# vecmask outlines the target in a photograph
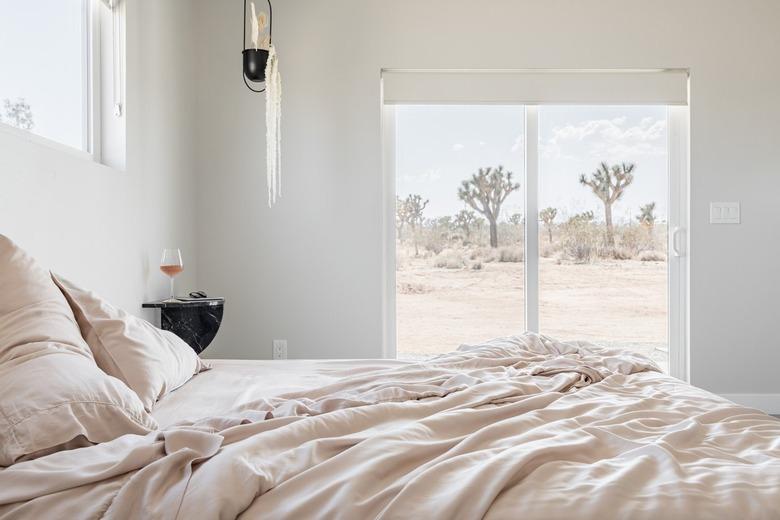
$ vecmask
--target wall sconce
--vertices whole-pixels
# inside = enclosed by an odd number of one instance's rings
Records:
[[[265,87],[259,90],[254,89],[250,83],[264,83],[266,79],[266,67],[269,56],[269,51],[272,41],[272,10],[271,1],[267,0],[269,9],[267,16],[263,11],[257,12],[254,1],[249,1],[251,9],[247,10],[247,0],[244,0],[244,20],[243,43],[243,80],[247,87],[254,92],[260,93],[266,91]],[[249,18],[249,25],[251,33],[249,40],[247,40],[247,18]],[[265,32],[267,26],[267,35],[263,36]]]

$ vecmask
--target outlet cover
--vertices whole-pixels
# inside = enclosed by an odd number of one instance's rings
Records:
[[[740,202],[711,202],[710,207],[710,224],[740,224]]]
[[[273,360],[282,360],[287,359],[287,340],[273,340]]]

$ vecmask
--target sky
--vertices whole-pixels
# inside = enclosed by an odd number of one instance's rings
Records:
[[[82,55],[83,0],[0,0],[0,113],[4,113],[1,102],[8,97],[12,102],[21,97],[31,105],[35,124],[34,133],[80,149],[82,145],[82,119],[84,111],[82,97]]]
[[[659,220],[666,220],[668,184],[666,106],[539,106],[539,208],[551,206],[558,209],[557,222],[585,210],[592,210],[598,219],[603,219],[603,205],[588,188],[578,183],[580,174],[593,172],[602,160],[610,164],[635,162],[635,180],[612,210],[617,222],[635,220],[639,206],[649,202],[656,202],[656,214]],[[457,187],[481,167],[502,165],[514,174],[514,180],[524,186],[524,107],[491,105],[456,106],[440,105],[406,105],[396,107],[396,189],[399,196],[417,193],[430,200],[424,216],[431,218],[455,214],[466,206],[457,198]],[[501,212],[504,219],[515,213],[524,213],[523,186],[506,200]]]

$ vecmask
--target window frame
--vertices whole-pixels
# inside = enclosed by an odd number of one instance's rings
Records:
[[[100,126],[101,115],[100,104],[101,97],[100,56],[100,19],[97,0],[81,0],[82,18],[83,29],[82,34],[81,57],[82,61],[82,148],[77,148],[54,139],[44,136],[0,122],[0,130],[30,142],[37,144],[87,160],[100,162],[101,137]]]
[[[689,215],[690,200],[689,196],[690,172],[689,105],[677,106],[667,105],[668,140],[668,188],[669,206],[667,247],[668,253],[667,276],[669,367],[670,375],[687,382],[690,378],[689,355],[690,279],[689,264],[690,248]],[[382,353],[385,358],[397,358],[396,331],[396,253],[395,241],[396,167],[395,163],[396,143],[395,104],[385,102],[382,94],[380,119],[382,164],[382,240],[383,244],[382,279]],[[526,218],[524,263],[525,330],[539,332],[539,219]],[[522,183],[525,196],[525,215],[538,214],[539,183],[538,172],[538,103],[522,103],[525,107],[525,177]],[[473,105],[482,104],[475,101]]]

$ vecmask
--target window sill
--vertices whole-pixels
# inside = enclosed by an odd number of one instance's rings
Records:
[[[0,123],[0,132],[15,136],[24,140],[61,152],[86,160],[94,162],[98,162],[93,154],[72,147],[33,133],[29,131],[17,128],[4,123]]]

